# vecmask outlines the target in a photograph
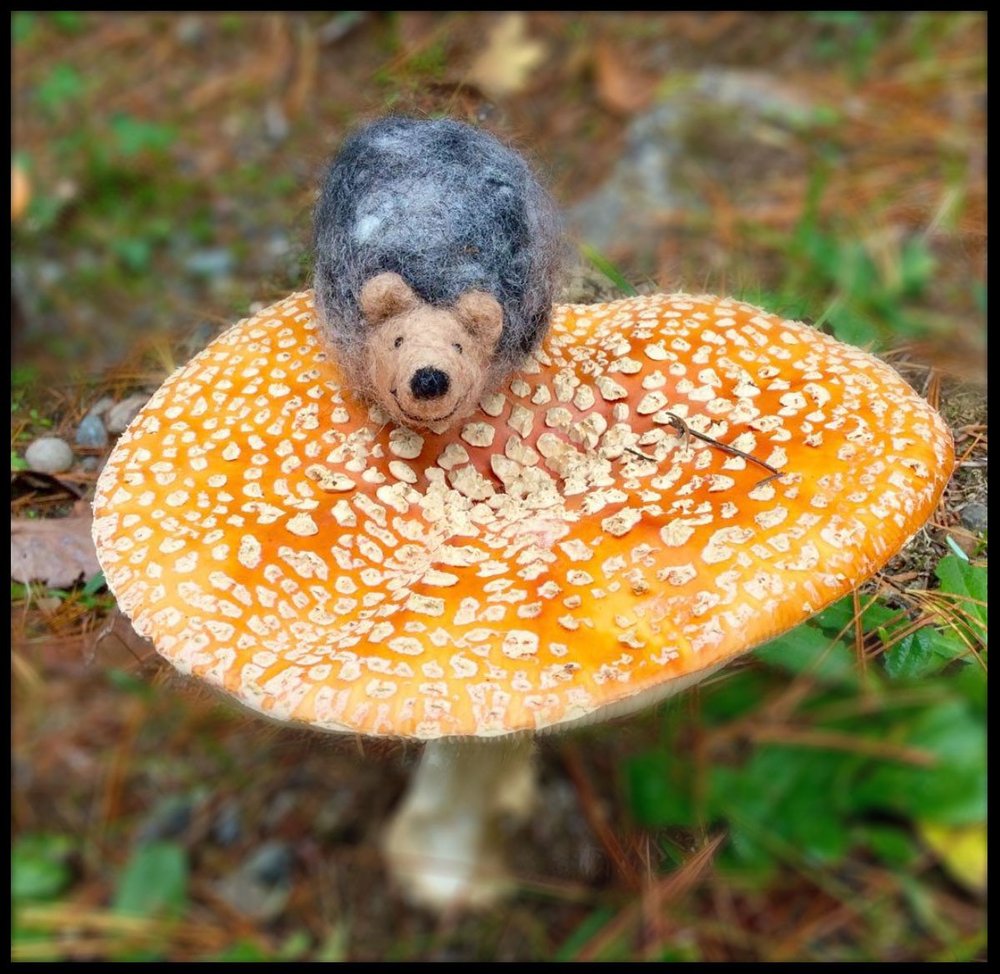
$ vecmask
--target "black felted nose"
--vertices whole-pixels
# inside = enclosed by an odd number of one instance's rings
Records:
[[[439,398],[447,393],[450,387],[449,375],[439,369],[428,366],[418,368],[411,378],[410,387],[412,394],[417,400]]]

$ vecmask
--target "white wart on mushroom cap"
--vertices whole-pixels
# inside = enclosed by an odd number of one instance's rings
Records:
[[[421,434],[394,426],[350,396],[319,342],[310,292],[304,291],[237,324],[168,380],[121,438],[98,481],[94,536],[107,581],[134,625],[177,668],[213,684],[269,716],[334,730],[428,739],[539,730],[666,695],[677,680],[714,667],[804,620],[876,572],[928,519],[953,468],[952,440],[939,416],[886,365],[859,350],[735,300],[667,294],[556,309],[548,339],[522,372],[456,431]],[[679,431],[673,417],[782,471],[770,482],[763,467]]]

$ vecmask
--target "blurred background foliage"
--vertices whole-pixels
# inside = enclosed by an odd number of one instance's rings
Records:
[[[986,526],[962,513],[985,500],[985,16],[977,13],[346,13],[119,14],[15,12],[12,16],[12,473],[24,469],[23,448],[41,433],[69,434],[98,398],[148,391],[230,322],[308,283],[311,209],[324,164],[353,126],[385,111],[459,117],[490,128],[528,153],[561,203],[580,266],[568,268],[564,296],[578,301],[648,289],[732,293],[886,354],[952,423],[962,464],[930,525],[874,583],[677,700],[637,719],[541,741],[543,815],[515,836],[520,895],[491,915],[434,919],[407,908],[384,883],[377,830],[402,789],[416,749],[278,729],[181,683],[130,633],[98,576],[71,589],[12,583],[13,749],[13,956],[18,959],[390,959],[911,960],[984,958]],[[31,518],[66,514],[67,499],[20,491],[11,511]],[[97,473],[90,467],[67,475],[85,501]]]

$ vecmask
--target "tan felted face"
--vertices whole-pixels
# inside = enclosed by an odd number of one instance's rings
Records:
[[[487,389],[492,357],[502,330],[503,312],[497,300],[485,292],[468,292],[449,308],[434,307],[421,300],[397,273],[383,273],[368,281],[360,296],[361,309],[370,328],[366,348],[366,360],[371,387],[379,404],[403,426],[446,426],[468,415]]]

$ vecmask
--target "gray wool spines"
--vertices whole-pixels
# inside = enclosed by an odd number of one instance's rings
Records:
[[[367,336],[358,300],[364,283],[383,271],[397,272],[421,298],[433,305],[451,305],[467,291],[482,290],[495,296],[504,311],[503,330],[494,352],[493,372],[498,381],[521,364],[525,355],[539,344],[546,331],[554,293],[561,235],[555,207],[523,159],[488,133],[454,120],[421,120],[391,117],[374,122],[349,137],[327,174],[315,215],[315,288],[317,305],[327,333],[348,366]]]

